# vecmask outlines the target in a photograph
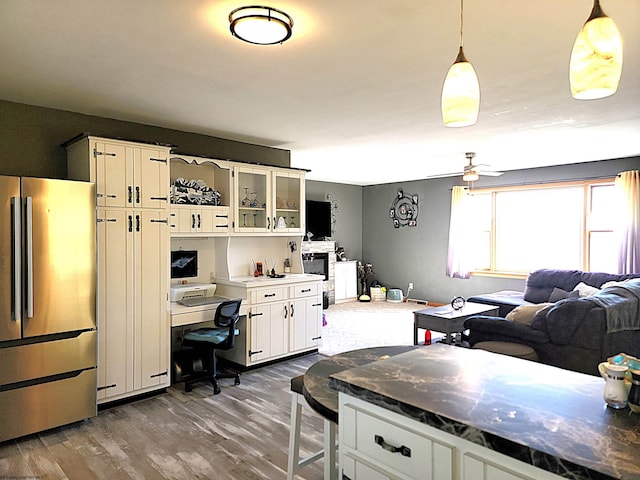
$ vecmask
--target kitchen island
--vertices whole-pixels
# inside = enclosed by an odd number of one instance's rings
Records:
[[[605,406],[602,396],[605,382],[600,378],[489,352],[436,344],[331,375],[331,385],[340,391],[340,469],[345,478],[452,478],[469,480],[566,478],[577,479],[601,479],[616,478],[628,480],[640,478],[640,415],[631,413],[629,409],[613,410]]]

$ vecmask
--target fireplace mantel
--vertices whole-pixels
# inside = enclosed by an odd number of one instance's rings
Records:
[[[303,241],[301,244],[301,254],[310,253],[328,253],[328,280],[323,282],[323,292],[327,292],[330,304],[335,304],[335,265],[336,261],[335,250],[335,241]]]

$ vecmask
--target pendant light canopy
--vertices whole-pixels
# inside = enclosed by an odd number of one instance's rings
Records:
[[[444,125],[448,127],[461,127],[475,124],[478,116],[480,99],[480,89],[477,75],[472,65],[467,60],[463,51],[463,0],[461,0],[460,21],[460,41],[459,52],[453,64],[449,69],[443,85],[441,104],[442,116]]]
[[[617,90],[621,74],[623,60],[622,45],[620,34],[614,22],[601,10],[599,0],[594,0],[594,4],[591,14],[578,34],[572,49],[570,64],[570,84],[572,96],[577,99],[583,100],[603,98],[614,94]]]
[[[290,38],[292,33],[293,21],[291,17],[286,13],[282,11],[271,7],[263,6],[246,6],[235,9],[229,14],[230,30],[232,35],[248,43],[263,45],[270,45],[282,43]]]

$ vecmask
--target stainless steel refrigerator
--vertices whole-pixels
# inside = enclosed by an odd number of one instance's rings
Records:
[[[95,234],[95,187],[92,183],[33,178],[0,176],[0,442],[91,417],[96,415],[96,357],[97,340],[95,314],[96,265]]]

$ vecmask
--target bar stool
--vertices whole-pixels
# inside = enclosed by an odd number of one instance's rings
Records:
[[[306,403],[303,392],[304,382],[304,374],[291,379],[291,393],[292,397],[288,460],[287,473],[287,480],[293,480],[296,475],[301,468],[324,457],[324,480],[337,480],[337,456],[336,433],[336,423],[333,422],[323,417],[324,427],[324,446],[323,450],[304,458],[300,458],[300,432],[302,412],[303,407]]]

